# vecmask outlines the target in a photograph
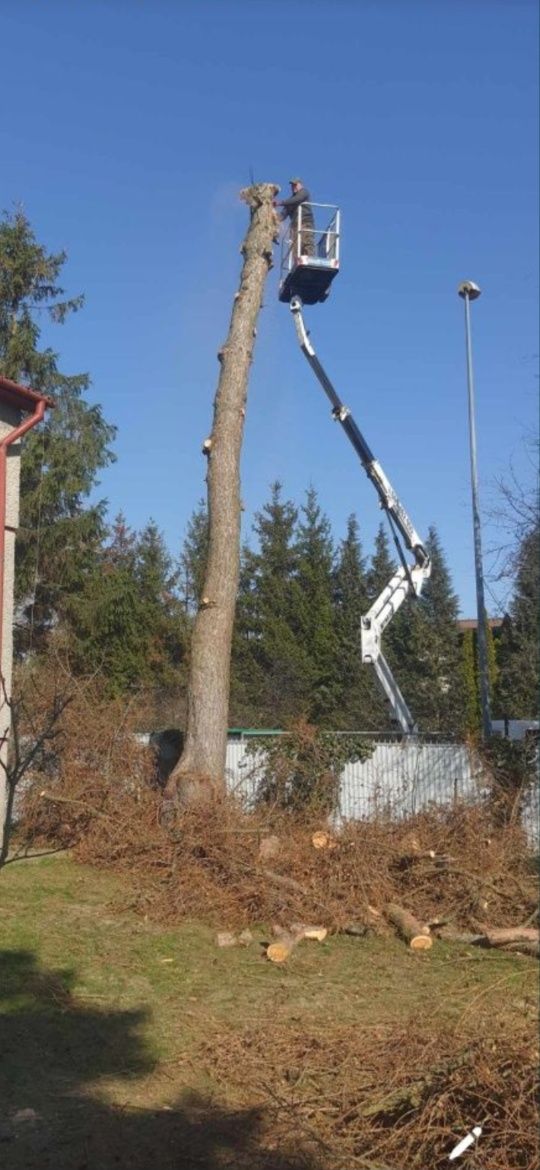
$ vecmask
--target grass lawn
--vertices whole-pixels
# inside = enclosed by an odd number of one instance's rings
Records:
[[[261,1097],[234,1057],[234,1037],[248,1031],[265,1037],[270,1048],[275,1030],[314,1033],[343,1028],[362,1038],[383,1025],[447,1025],[467,1034],[468,1020],[494,1034],[502,1019],[528,1029],[537,996],[537,964],[520,956],[436,944],[430,953],[413,955],[399,941],[335,937],[322,944],[302,943],[284,969],[268,964],[257,941],[248,948],[217,949],[213,932],[198,924],[185,924],[165,930],[129,911],[130,887],[117,876],[80,866],[62,855],[8,865],[0,877],[0,1165],[9,1170],[108,1170],[113,1167],[198,1168],[251,1167],[280,1170],[312,1164],[295,1152],[294,1121],[289,1152],[273,1149],[263,1125]],[[213,1053],[231,1051],[230,1076]],[[262,927],[254,932],[258,941],[268,937]]]

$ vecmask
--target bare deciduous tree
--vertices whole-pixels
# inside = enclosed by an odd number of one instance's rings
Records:
[[[25,697],[8,697],[3,676],[0,680],[0,692],[2,696],[2,705],[10,712],[11,734],[10,750],[7,759],[0,756],[0,768],[6,791],[6,806],[0,846],[0,869],[7,863],[11,836],[16,789],[32,771],[37,762],[43,765],[44,759],[53,752],[52,746],[59,735],[59,722],[64,711],[72,700],[72,694],[55,691],[43,710],[42,697],[35,703],[37,692],[35,686],[29,683]],[[25,727],[25,734],[21,735],[21,726]]]
[[[250,210],[250,224],[241,248],[243,263],[239,288],[235,295],[228,337],[218,355],[221,369],[215,401],[212,432],[204,447],[208,460],[208,493],[209,545],[206,575],[193,631],[188,698],[187,724],[184,751],[168,782],[165,792],[166,801],[177,797],[185,805],[206,799],[223,788],[227,735],[231,648],[239,572],[241,503],[239,469],[249,374],[266,276],[272,264],[272,248],[277,239],[279,223],[273,204],[279,187],[266,182],[246,188],[240,193]]]

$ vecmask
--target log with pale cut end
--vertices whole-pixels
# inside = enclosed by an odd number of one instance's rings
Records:
[[[327,938],[328,932],[327,928],[321,927],[308,927],[310,926],[304,928],[304,933],[303,937],[306,939],[321,942]]]
[[[322,831],[318,831],[313,834],[311,839],[312,845],[316,850],[324,849],[328,848],[329,837],[328,833]]]
[[[235,946],[237,942],[236,936],[231,932],[228,931],[218,932],[216,939],[216,943],[219,948]]]
[[[266,951],[266,958],[272,962],[278,964],[286,962],[292,953],[299,940],[298,938],[291,935],[284,934],[279,940],[270,944]]]
[[[308,925],[301,923],[295,923],[291,925],[290,933],[295,937],[322,942],[325,940],[328,934],[328,929],[322,926],[316,925]]]
[[[397,929],[399,933],[409,945],[410,949],[417,951],[431,949],[432,943],[429,927],[420,923],[410,912],[395,904],[389,904],[386,908],[386,917]]]

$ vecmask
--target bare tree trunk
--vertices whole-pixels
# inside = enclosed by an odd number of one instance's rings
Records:
[[[223,790],[229,701],[231,648],[239,575],[241,504],[239,469],[249,374],[266,276],[272,264],[272,247],[277,238],[279,222],[272,203],[279,187],[268,183],[251,186],[240,193],[250,209],[250,225],[240,251],[244,258],[239,289],[235,296],[228,338],[218,355],[221,369],[215,401],[212,433],[204,448],[208,459],[208,490],[209,546],[206,576],[193,631],[188,698],[187,728],[183,753],[167,784],[165,800],[177,797],[184,806],[210,799],[212,794]]]

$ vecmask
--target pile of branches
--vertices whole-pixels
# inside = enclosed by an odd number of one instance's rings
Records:
[[[368,1169],[390,1167],[400,1170],[415,1166],[443,1170],[454,1147],[476,1124],[483,1129],[476,1148],[467,1152],[467,1165],[502,1170],[531,1170],[539,1162],[537,1091],[538,1046],[526,1032],[503,1030],[496,1041],[483,1038],[480,1027],[464,1036],[431,1025],[427,1032],[409,1025],[400,1031],[393,1027],[370,1029],[360,1035],[343,1026],[309,1032],[275,1020],[269,1031],[259,1026],[215,1036],[206,1042],[201,1053],[201,1064],[237,1092],[238,1103],[245,1102],[246,1088],[264,1112],[269,1140],[278,1147],[293,1131],[311,1166]]]
[[[248,813],[231,797],[178,813],[173,824],[162,822],[162,794],[157,783],[155,761],[132,732],[138,715],[90,700],[86,692],[64,708],[59,717],[53,754],[42,768],[37,760],[29,777],[19,818],[19,846],[69,847],[81,861],[124,871],[133,885],[133,902],[166,922],[189,917],[234,929],[264,922],[316,921],[336,932],[354,924],[381,931],[388,930],[382,910],[394,902],[413,912],[420,922],[452,926],[478,933],[483,924],[502,928],[533,921],[538,899],[532,860],[520,825],[495,822],[486,805],[433,809],[404,822],[354,822],[332,834],[325,818],[306,809],[300,813],[267,804]]]
[[[515,819],[503,822],[489,803],[432,809],[402,822],[350,822],[333,832],[319,803],[298,809],[267,801],[249,813],[232,796],[215,800],[211,805],[176,812],[173,823],[163,821],[163,801],[156,759],[135,733],[141,714],[136,704],[102,702],[97,684],[78,688],[67,703],[54,698],[55,717],[51,724],[51,695],[33,693],[24,725],[16,727],[17,758],[32,761],[24,770],[24,791],[18,805],[18,848],[70,848],[81,861],[125,872],[133,888],[133,902],[163,921],[177,921],[187,917],[234,930],[260,923],[317,922],[334,932],[352,927],[392,931],[385,908],[396,903],[422,922],[480,935],[485,925],[497,928],[534,924],[538,902],[534,863],[522,829]],[[301,758],[314,770],[303,739]],[[47,733],[38,752],[40,720]],[[21,755],[23,741],[31,747]]]

